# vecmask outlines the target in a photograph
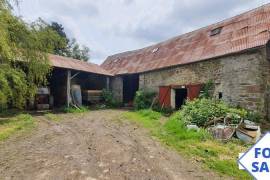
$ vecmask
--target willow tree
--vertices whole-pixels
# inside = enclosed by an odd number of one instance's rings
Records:
[[[8,107],[17,108],[24,108],[28,100],[32,100],[36,91],[38,86],[45,85],[47,82],[47,77],[51,69],[48,59],[48,53],[52,53],[56,46],[63,45],[65,44],[63,39],[52,29],[45,23],[40,20],[34,23],[30,24],[25,23],[22,19],[13,15],[11,7],[8,1],[4,0],[0,0],[0,54],[0,111]]]

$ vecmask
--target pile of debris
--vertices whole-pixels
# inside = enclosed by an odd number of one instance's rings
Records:
[[[260,139],[261,135],[261,131],[260,126],[253,122],[248,120],[245,120],[241,119],[240,123],[234,123],[233,119],[229,116],[225,117],[222,117],[210,119],[210,120],[206,122],[204,128],[208,130],[213,136],[216,139],[224,141],[228,141],[234,137],[235,137],[241,140],[246,143],[254,143],[258,141]],[[199,127],[195,125],[188,125],[187,128],[190,129],[199,130]]]

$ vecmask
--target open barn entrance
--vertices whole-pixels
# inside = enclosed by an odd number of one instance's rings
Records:
[[[131,75],[127,75],[123,76],[123,100],[124,104],[131,105],[133,104],[133,101],[136,94],[136,90],[137,92],[139,88],[139,75],[137,74],[133,74]]]
[[[200,92],[202,85],[200,84],[192,84],[190,85],[178,85],[160,86],[159,89],[159,103],[162,108],[166,107],[167,108],[180,109],[187,99],[192,100],[199,97]]]
[[[70,103],[78,105],[94,105],[101,102],[102,100],[101,94],[103,89],[108,89],[108,77],[104,75],[73,70],[69,70],[60,68],[54,68],[51,76],[49,79],[49,84],[50,94],[53,99],[53,107],[59,107],[66,106],[68,99],[70,99]]]
[[[180,109],[183,104],[184,104],[186,99],[187,99],[188,92],[186,88],[181,88],[183,89],[175,89],[175,109]]]

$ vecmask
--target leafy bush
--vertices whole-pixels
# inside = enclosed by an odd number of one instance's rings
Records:
[[[104,101],[106,106],[111,108],[120,107],[121,105],[121,103],[116,100],[113,95],[112,91],[105,89],[103,89],[102,93],[102,97]]]
[[[29,88],[26,80],[26,76],[25,73],[18,69],[14,69],[7,65],[0,65],[0,111],[2,111],[7,108],[9,107],[21,109],[25,107],[26,103],[26,102],[29,98],[29,93],[32,89]]]
[[[263,120],[263,117],[257,112],[248,111],[245,117],[243,117],[247,120],[248,120],[259,123],[260,122]]]
[[[0,102],[0,112],[7,108],[14,108],[21,109],[25,107],[27,101],[33,100],[37,87],[46,85],[48,76],[51,71],[51,66],[48,57],[48,53],[53,53],[54,49],[62,47],[64,40],[60,35],[47,24],[40,20],[30,24],[26,22],[21,18],[14,15],[12,11],[12,5],[10,0],[0,0],[0,22],[1,26],[0,31]],[[17,0],[13,1],[17,3]]]
[[[229,105],[222,101],[218,100],[202,98],[203,99],[197,99],[193,101],[187,101],[186,106],[185,104],[179,114],[179,118],[185,122],[186,123],[190,123],[195,124],[199,126],[204,126],[207,121],[211,118],[220,117],[226,117],[228,114],[233,119],[234,123],[238,123],[240,120],[240,118],[244,118],[247,113],[247,111],[242,109],[238,109],[230,107]]]
[[[141,91],[137,91],[136,94],[134,101],[134,106],[136,110],[146,109],[150,108],[151,105],[155,96],[156,96],[156,93],[155,92],[145,91],[139,90]]]
[[[212,97],[212,93],[211,92],[214,88],[214,84],[213,80],[209,80],[206,84],[203,85],[200,95],[200,98],[208,98]]]

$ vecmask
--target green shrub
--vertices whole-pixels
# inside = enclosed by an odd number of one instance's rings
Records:
[[[247,120],[248,120],[259,123],[263,120],[263,118],[258,112],[248,111],[245,117],[243,117]]]
[[[202,98],[203,99],[198,99],[191,101],[187,101],[186,106],[185,104],[179,114],[179,118],[186,123],[190,123],[195,124],[199,126],[204,126],[207,121],[211,118],[220,117],[225,117],[228,115],[233,119],[233,123],[237,123],[241,120],[239,119],[242,118],[247,114],[246,110],[241,109],[237,109],[229,106],[229,105],[224,102],[219,100]]]
[[[28,93],[32,90],[28,87],[28,84],[26,80],[26,76],[24,72],[18,69],[11,68],[10,66],[1,64],[3,65],[0,65],[0,111],[2,111],[9,107],[10,108],[15,108],[22,109],[26,106],[26,101],[30,98]]]
[[[64,108],[64,110],[62,110],[66,113],[83,113],[89,111],[89,108],[82,106],[79,108],[71,107],[67,108],[69,107]]]
[[[103,89],[102,93],[102,97],[104,101],[106,106],[112,108],[120,107],[121,105],[121,103],[114,98],[112,91],[105,89]]]
[[[209,80],[208,82],[203,85],[200,95],[200,98],[210,98],[212,97],[212,93],[211,92],[214,88],[214,82],[213,80]]]
[[[155,92],[145,91],[139,90],[141,91],[137,91],[136,94],[134,101],[134,106],[136,110],[146,109],[150,108],[150,107],[152,103],[154,98],[155,98],[156,94]]]

